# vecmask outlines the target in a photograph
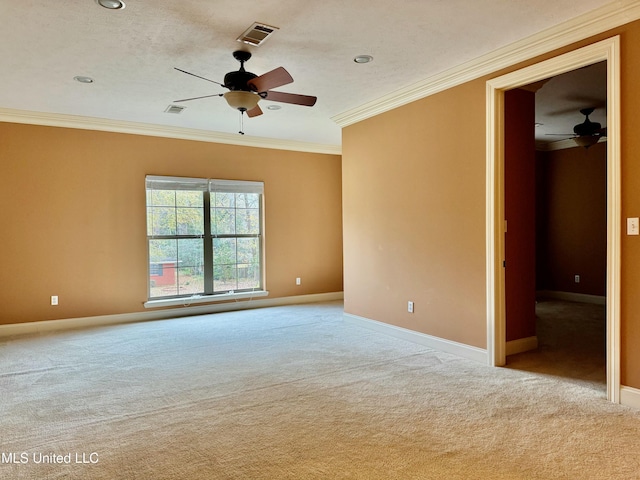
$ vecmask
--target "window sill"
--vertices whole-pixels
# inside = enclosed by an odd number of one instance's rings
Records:
[[[268,296],[269,292],[261,290],[262,291],[243,292],[222,294],[210,295],[199,295],[188,297],[166,299],[152,300],[147,301],[143,304],[145,308],[157,308],[171,306],[188,306],[203,303],[212,303],[222,301],[245,299]]]

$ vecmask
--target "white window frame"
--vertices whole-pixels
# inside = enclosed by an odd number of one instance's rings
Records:
[[[221,301],[257,297],[269,295],[265,288],[266,277],[265,272],[264,199],[264,182],[233,180],[228,180],[147,175],[145,179],[145,191],[156,189],[161,190],[176,190],[199,191],[203,192],[203,235],[182,235],[177,232],[170,235],[152,235],[147,231],[147,291],[148,300],[143,304],[147,308]],[[211,228],[211,199],[215,193],[252,193],[259,194],[259,233],[248,236],[259,238],[259,288],[214,292],[214,286],[213,242],[215,238],[242,238],[242,234],[226,235],[217,235]],[[163,297],[151,297],[151,285],[150,281],[151,267],[149,246],[152,239],[203,238],[205,281],[204,292],[196,294],[174,295]],[[147,218],[150,214],[149,205],[147,205]]]

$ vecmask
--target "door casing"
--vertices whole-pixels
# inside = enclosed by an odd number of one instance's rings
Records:
[[[616,36],[487,81],[486,89],[487,114],[486,121],[487,146],[486,157],[486,248],[487,356],[490,365],[501,366],[506,364],[506,347],[505,280],[503,265],[505,248],[504,177],[504,91],[519,87],[602,61],[607,61],[607,276],[606,298],[607,396],[610,401],[620,404],[620,248],[621,226],[620,161],[620,38]]]

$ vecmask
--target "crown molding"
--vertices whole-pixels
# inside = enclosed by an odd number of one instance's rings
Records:
[[[631,22],[640,19],[640,0],[617,0],[599,8],[499,49],[424,80],[395,91],[389,94],[337,115],[332,118],[340,127],[344,127],[445,90],[552,51]]]
[[[275,139],[246,135],[242,136],[210,131],[141,123],[65,114],[59,114],[0,108],[0,122],[5,122],[58,127],[101,131],[159,137],[228,144],[251,147],[336,155],[341,155],[341,146]]]

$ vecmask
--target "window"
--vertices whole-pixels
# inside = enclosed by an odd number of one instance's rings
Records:
[[[149,300],[189,297],[197,295],[236,295],[243,292],[263,291],[263,229],[262,224],[263,182],[256,182],[170,177],[146,176],[148,258],[149,262]]]

